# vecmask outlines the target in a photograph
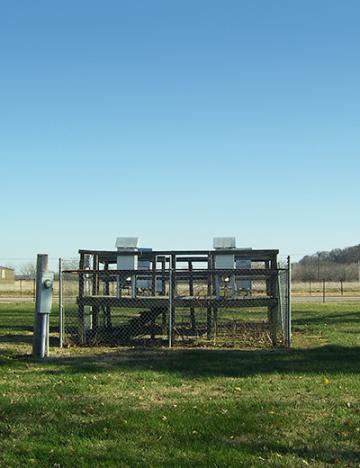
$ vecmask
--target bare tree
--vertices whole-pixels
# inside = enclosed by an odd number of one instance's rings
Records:
[[[28,277],[30,279],[34,279],[36,276],[36,267],[35,263],[31,262],[27,262],[29,263],[24,264],[19,267],[19,271],[21,275]]]
[[[66,269],[72,270],[73,269],[75,270],[79,268],[79,260],[76,258],[70,258],[72,259],[67,259],[63,260],[63,268]]]

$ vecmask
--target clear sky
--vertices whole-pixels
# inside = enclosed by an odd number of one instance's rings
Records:
[[[140,236],[142,245],[157,248],[211,248],[212,236],[236,236],[238,247],[279,248],[283,254],[297,255],[360,243],[359,197],[360,193],[360,1],[327,0],[135,0],[0,0],[0,143],[2,203],[0,223],[0,258],[23,258],[47,251],[51,257],[74,255],[78,248],[113,249],[116,236]]]

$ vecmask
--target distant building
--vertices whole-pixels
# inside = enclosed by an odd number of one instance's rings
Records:
[[[15,279],[15,273],[14,269],[2,266],[0,266],[0,282],[1,284],[10,283],[14,283]]]

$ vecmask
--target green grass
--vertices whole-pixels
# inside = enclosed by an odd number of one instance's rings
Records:
[[[61,350],[54,348],[50,360],[38,363],[30,358],[32,313],[32,305],[0,305],[0,466],[80,467],[85,466],[174,466],[275,466],[360,466],[360,304],[302,304],[294,306],[294,347],[293,351],[174,349],[141,350],[112,348],[86,349],[72,348]],[[57,323],[53,315],[53,327]]]

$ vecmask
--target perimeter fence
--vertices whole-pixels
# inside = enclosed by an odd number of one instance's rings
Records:
[[[273,269],[258,268],[229,270],[155,268],[151,270],[131,270],[99,269],[99,265],[89,265],[83,270],[67,268],[67,262],[63,260],[61,276],[62,339],[65,345],[100,346],[116,345],[133,346],[188,346],[193,347],[210,346],[230,348],[241,347],[290,346],[291,333],[290,272],[288,265]]]

